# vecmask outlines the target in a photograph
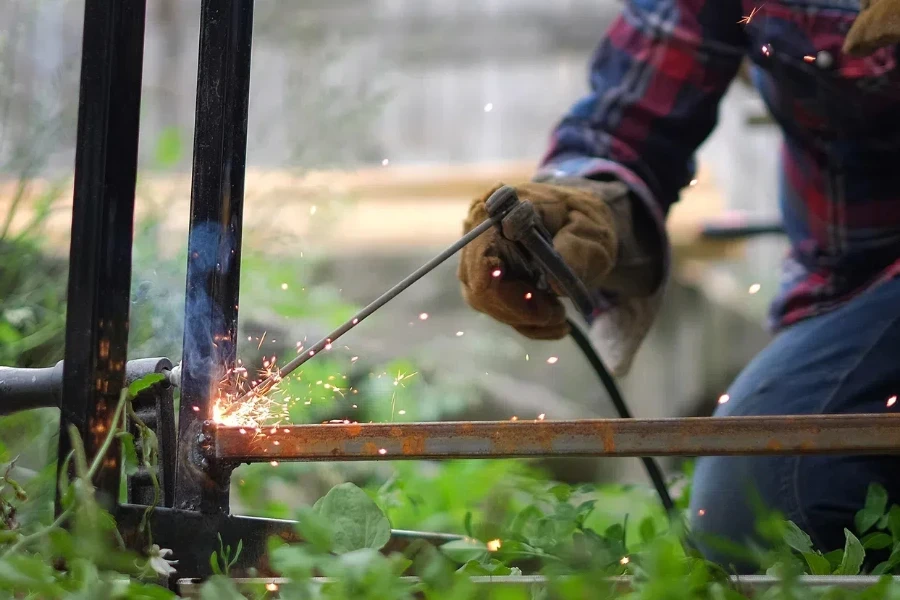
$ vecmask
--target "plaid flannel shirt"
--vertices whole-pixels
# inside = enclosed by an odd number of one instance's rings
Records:
[[[774,330],[836,308],[863,291],[898,274],[900,267],[900,73],[897,67],[897,49],[889,46],[862,60],[841,53],[842,40],[859,11],[859,0],[625,0],[625,7],[604,38],[591,64],[591,92],[574,106],[557,127],[541,170],[546,176],[615,177],[630,185],[633,192],[658,217],[662,236],[664,217],[694,173],[693,153],[715,126],[718,104],[745,56],[751,60],[753,80],[785,136],[780,151],[781,164],[779,200],[791,249],[785,261],[780,288],[770,310]]]

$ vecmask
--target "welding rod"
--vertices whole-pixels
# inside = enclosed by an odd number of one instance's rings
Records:
[[[494,225],[494,219],[488,219],[470,231],[446,249],[395,285],[367,306],[361,310],[352,318],[279,369],[277,373],[272,374],[240,397],[237,402],[245,401],[255,395],[261,395],[267,393],[280,379],[294,371],[319,352],[334,342],[357,325],[362,321],[442,263],[455,254]]]

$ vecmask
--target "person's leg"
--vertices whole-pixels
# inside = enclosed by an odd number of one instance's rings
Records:
[[[864,413],[880,413],[900,410],[900,404],[887,401],[900,391],[900,279],[881,285],[834,312],[796,324],[780,335],[750,363],[728,391],[728,401],[718,406],[715,416]],[[817,547],[825,552],[844,546],[844,528],[854,531],[853,516],[862,505],[870,482],[880,482],[888,491],[892,502],[900,502],[900,457],[830,456],[786,456],[756,457],[700,457],[696,463],[690,510],[691,523],[701,550],[710,560],[745,571],[751,568],[718,551],[702,540],[709,535],[741,544],[752,537],[756,520],[750,492],[756,493],[768,508],[777,510],[809,534]]]

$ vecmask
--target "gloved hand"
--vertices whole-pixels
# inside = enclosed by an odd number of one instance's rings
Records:
[[[591,182],[586,190],[572,186],[541,183],[526,183],[515,187],[521,201],[530,201],[553,238],[554,248],[591,291],[597,289],[616,265],[619,246],[618,223],[610,204],[618,200],[627,202],[628,190],[622,183]],[[560,339],[568,333],[564,307],[556,296],[536,290],[533,284],[503,270],[511,263],[512,251],[508,241],[492,228],[462,250],[458,273],[465,300],[475,309],[511,326],[524,336],[534,339]],[[472,202],[463,227],[466,233],[489,217],[484,202],[499,186]]]
[[[871,54],[883,47],[900,43],[900,0],[861,0],[861,11],[851,27],[844,41],[843,52],[851,56],[862,57]]]

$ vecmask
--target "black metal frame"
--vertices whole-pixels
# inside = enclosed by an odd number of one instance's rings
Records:
[[[75,168],[68,293],[59,450],[61,468],[72,448],[68,429],[71,424],[81,434],[88,457],[94,455],[106,436],[124,383],[129,316],[134,203],[138,145],[145,16],[145,0],[86,0]],[[111,451],[97,474],[98,499],[109,508],[115,506],[120,480],[119,452]]]
[[[186,302],[179,421],[179,461],[176,468],[176,506],[180,509],[227,513],[230,469],[220,468],[211,457],[205,456],[196,442],[204,435],[203,426],[211,413],[216,388],[226,368],[233,367],[236,359],[240,264],[253,14],[254,0],[202,0],[187,276]]]

